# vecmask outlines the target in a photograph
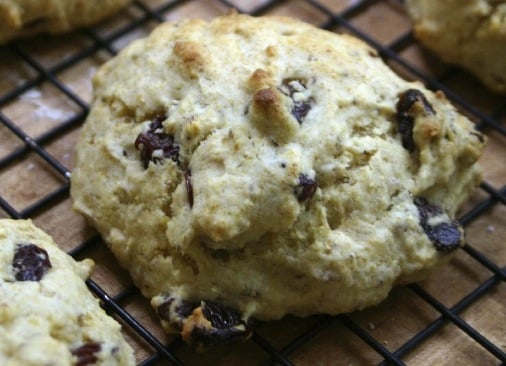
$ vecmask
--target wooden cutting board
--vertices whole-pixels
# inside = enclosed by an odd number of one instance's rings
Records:
[[[418,286],[395,288],[387,300],[373,308],[335,318],[316,316],[304,319],[288,317],[279,321],[257,324],[254,339],[238,345],[222,347],[202,355],[195,354],[175,338],[164,335],[149,304],[132,286],[129,278],[85,221],[72,211],[68,191],[68,180],[61,172],[72,171],[74,150],[78,132],[92,94],[90,79],[98,67],[111,56],[111,52],[94,42],[93,37],[101,39],[114,51],[118,51],[134,39],[147,35],[157,24],[156,20],[141,21],[147,13],[138,3],[92,28],[92,34],[82,31],[55,37],[38,37],[0,48],[0,116],[34,139],[43,138],[42,149],[60,165],[55,167],[33,150],[23,153],[24,141],[0,123],[0,195],[8,204],[51,234],[63,249],[77,253],[78,258],[91,257],[97,262],[93,280],[111,296],[125,295],[118,303],[161,343],[169,344],[181,362],[187,365],[258,365],[273,360],[268,349],[281,350],[289,346],[286,359],[296,365],[376,365],[384,359],[377,351],[394,352],[418,334],[434,330],[423,340],[414,339],[415,347],[401,358],[408,365],[498,365],[500,360],[464,331],[476,331],[501,352],[506,352],[506,287],[504,281],[506,258],[506,206],[485,189],[479,189],[461,211],[463,215],[479,205],[490,203],[467,227],[468,250],[460,250],[451,262]],[[428,77],[438,79],[464,102],[463,112],[479,124],[480,116],[469,112],[468,105],[504,126],[506,121],[505,97],[488,92],[470,74],[444,64],[407,37],[404,42],[394,43],[412,29],[401,1],[364,1],[368,6],[354,7],[361,1],[343,0],[316,1],[320,8],[307,1],[275,1],[261,13],[293,16],[318,26],[331,24],[323,8],[335,15],[347,12],[347,26],[331,26],[331,31],[353,33],[353,28],[369,36],[376,46],[387,47],[395,43],[400,46],[393,50],[406,62]],[[481,162],[487,187],[497,191],[506,186],[506,137],[492,128],[485,128],[489,141]],[[191,17],[211,18],[228,11],[221,1],[173,1],[147,0],[139,3],[150,9],[168,5],[162,17],[169,20]],[[134,348],[139,363],[154,354],[152,346],[121,319],[124,325],[124,333]],[[469,305],[449,314],[463,321],[460,327],[451,321],[444,321],[441,312],[458,304],[471,293]],[[476,250],[502,271],[502,281],[470,254]],[[269,1],[230,1],[245,12],[254,11]],[[418,78],[396,61],[389,60],[389,64],[400,74],[409,79]],[[443,307],[438,310],[422,298],[428,293]],[[118,38],[117,33],[130,24],[139,24]],[[474,296],[473,291],[483,285],[483,294]],[[44,135],[54,129],[61,129],[53,137]],[[363,340],[370,337],[376,350]],[[9,213],[0,209],[0,217],[8,217]],[[28,55],[35,63],[31,64],[22,54]],[[9,93],[23,92],[11,98]],[[158,365],[170,364],[159,360]],[[53,83],[61,83],[63,90]]]

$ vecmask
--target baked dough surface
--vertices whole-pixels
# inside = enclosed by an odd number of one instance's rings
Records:
[[[418,83],[406,82],[394,74],[370,47],[349,36],[337,35],[289,18],[255,18],[231,13],[211,21],[189,20],[159,25],[147,39],[135,41],[100,69],[94,79],[94,101],[78,143],[71,190],[75,209],[89,219],[159,313],[167,330],[191,333],[185,325],[187,317],[202,330],[201,317],[217,303],[237,310],[241,318],[276,319],[290,313],[301,316],[317,313],[335,314],[364,308],[384,300],[393,285],[423,279],[430,270],[449,259],[448,253],[462,243],[462,231],[451,218],[481,179],[477,165],[484,141],[468,119],[456,112],[442,93],[433,93]],[[441,239],[441,229],[450,239]]]
[[[98,302],[87,289],[84,280],[90,275],[94,262],[88,259],[77,262],[57,247],[50,236],[34,226],[30,221],[1,219],[0,224],[0,365],[22,366],[61,365],[131,366],[135,364],[132,350],[121,335],[119,324],[105,313]]]

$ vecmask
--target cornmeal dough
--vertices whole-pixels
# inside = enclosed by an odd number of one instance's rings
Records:
[[[75,365],[114,366],[124,366],[135,365],[132,350],[123,338],[120,331],[120,325],[105,313],[88,290],[84,282],[92,270],[93,262],[89,259],[77,262],[60,250],[48,235],[33,225],[31,221],[2,219],[0,223],[0,364],[11,366],[38,366],[42,365],[63,366]]]
[[[364,308],[384,300],[393,285],[418,280],[449,258],[448,254],[462,244],[462,230],[453,218],[458,207],[481,180],[477,162],[485,139],[464,116],[457,113],[442,93],[433,93],[418,83],[401,80],[383,63],[374,50],[355,38],[325,31],[296,20],[279,17],[256,18],[232,13],[209,22],[194,19],[159,25],[147,39],[135,41],[100,69],[94,79],[94,98],[90,114],[81,131],[71,185],[74,208],[89,219],[160,315],[167,332],[182,332],[183,338],[200,348],[249,336],[248,318],[277,319],[287,314],[302,316],[317,313],[335,314]]]
[[[113,14],[132,0],[102,0],[98,1],[76,0],[0,0],[0,44],[15,38],[30,36],[41,33],[57,34],[65,32],[78,27],[90,25],[104,18]]]
[[[406,4],[414,23],[415,36],[420,40],[422,44],[440,56],[444,61],[459,65],[476,75],[486,85],[493,90],[500,92],[506,92],[506,0],[411,0],[407,0]]]

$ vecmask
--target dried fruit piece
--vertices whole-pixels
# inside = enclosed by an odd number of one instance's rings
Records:
[[[210,320],[213,327],[215,328],[222,329],[229,328],[242,323],[242,321],[239,313],[233,309],[224,306],[218,303],[209,301],[204,303],[203,309],[203,313],[206,319]]]
[[[17,281],[40,281],[47,271],[52,267],[47,252],[34,244],[28,243],[30,244],[18,244],[16,247],[12,263],[14,276]]]
[[[311,198],[315,193],[318,187],[318,183],[310,178],[306,175],[301,173],[299,176],[299,183],[295,189],[295,193],[297,196],[299,202],[302,202],[306,200]]]
[[[195,308],[200,305],[197,303],[191,302],[178,298],[172,296],[168,296],[161,304],[157,306],[156,310],[161,319],[168,321],[171,325],[171,326],[180,331],[182,328],[185,319],[190,316]]]
[[[166,116],[162,115],[157,117],[150,123],[149,128],[146,132],[141,132],[137,137],[134,144],[136,148],[140,151],[140,157],[145,169],[148,167],[150,160],[156,164],[161,163],[166,158],[171,158],[173,161],[178,162],[179,156],[179,147],[176,143],[175,145],[173,136],[168,134],[163,131],[163,126],[162,122],[166,119]]]
[[[462,239],[462,235],[460,227],[454,222],[450,223],[442,223],[435,226],[430,229],[427,233],[432,242],[433,242],[438,250],[448,252],[455,250],[459,247]]]
[[[285,79],[282,84],[281,91],[292,99],[294,103],[294,105],[291,111],[292,114],[300,124],[304,119],[312,107],[313,99],[307,96],[307,88],[305,82],[301,80],[295,79]]]
[[[417,113],[413,106],[421,102],[424,112],[432,114],[436,113],[431,104],[428,102],[423,93],[416,89],[408,89],[400,95],[399,99],[396,105],[397,111],[396,119],[397,118],[399,132],[401,136],[402,146],[410,152],[414,151],[416,146],[413,137],[413,131],[416,115]]]
[[[249,338],[251,334],[251,330],[242,319],[240,313],[233,309],[212,301],[191,302],[174,296],[167,296],[161,304],[156,307],[157,312],[162,319],[168,321],[171,326],[176,330],[180,331],[183,339],[197,350],[201,351],[218,344],[234,343]]]
[[[71,351],[72,355],[77,358],[76,366],[82,366],[91,365],[98,361],[96,354],[101,351],[101,344],[97,342],[89,342]]]
[[[462,230],[458,223],[454,220],[450,220],[446,222],[439,220],[430,221],[439,216],[443,218],[444,212],[439,206],[429,203],[425,198],[417,197],[414,202],[418,209],[420,224],[429,238],[435,246],[437,250],[447,252],[453,251],[459,247],[463,239]]]
[[[182,333],[183,339],[194,347],[197,351],[202,351],[215,345],[239,342],[248,339],[251,335],[251,330],[241,318],[240,314],[236,310],[211,301],[203,301],[200,306],[196,308],[184,324]]]

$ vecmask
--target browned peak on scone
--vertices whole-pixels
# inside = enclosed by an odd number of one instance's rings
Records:
[[[406,3],[409,14],[413,20],[415,35],[423,45],[441,57],[444,61],[461,66],[476,75],[486,86],[495,91],[505,93],[506,87],[506,0],[437,0],[407,0]]]
[[[11,365],[35,366],[44,365],[60,365],[133,366],[135,362],[133,351],[121,335],[120,325],[101,308],[98,301],[88,290],[84,281],[88,278],[91,273],[94,263],[88,259],[78,262],[59,249],[50,236],[36,227],[29,220],[18,220],[0,219],[0,365]]]
[[[442,263],[463,243],[463,231],[454,219],[458,207],[481,181],[477,163],[485,140],[468,119],[456,111],[442,93],[429,91],[421,83],[404,81],[393,73],[370,47],[353,37],[327,32],[293,19],[274,17],[255,18],[231,13],[211,21],[187,20],[159,25],[148,38],[134,42],[99,70],[94,79],[94,101],[78,143],[71,190],[74,206],[94,225],[157,311],[166,330],[179,333],[198,348],[249,337],[249,319],[275,320],[287,314],[302,316],[317,313],[339,314],[372,305],[385,298],[393,285],[418,280]]]
[[[2,0],[0,3],[0,44],[15,38],[30,36],[41,33],[58,34],[80,27],[92,24],[113,14],[132,0],[103,0],[97,1],[75,0]]]

